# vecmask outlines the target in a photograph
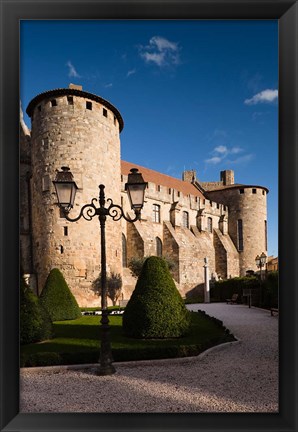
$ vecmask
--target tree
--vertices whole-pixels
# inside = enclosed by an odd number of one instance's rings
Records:
[[[122,283],[122,279],[120,274],[115,272],[111,271],[110,275],[107,275],[106,283],[107,289],[107,293],[108,297],[112,300],[113,306],[115,306],[119,298],[121,293]],[[101,272],[98,277],[94,280],[92,284],[92,288],[97,295],[101,297]]]
[[[174,282],[167,265],[164,259],[153,256],[146,259],[139,277],[135,288],[123,314],[123,327],[124,333],[128,336],[138,338],[169,338],[180,337],[188,332],[190,321],[190,313],[186,308],[183,300]]]
[[[40,299],[41,303],[48,312],[50,316],[52,321],[57,321],[70,320],[75,319],[81,316],[81,312],[77,302],[74,296],[71,292],[60,270],[54,267],[50,272],[46,281],[45,286],[41,294]]]

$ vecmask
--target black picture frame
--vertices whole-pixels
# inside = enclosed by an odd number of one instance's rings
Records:
[[[298,3],[291,0],[184,0],[169,1],[85,0],[40,1],[18,0],[0,0],[1,58],[1,131],[1,223],[0,227],[1,243],[0,255],[1,261],[0,275],[1,279],[0,303],[1,311],[1,368],[0,372],[1,394],[0,421],[1,431],[149,431],[250,431],[293,432],[298,430],[297,413],[297,385],[298,381],[297,364],[297,204],[297,169],[298,130],[297,126],[298,52]],[[280,348],[280,411],[276,414],[86,414],[19,414],[19,297],[19,155],[18,142],[19,120],[19,21],[26,19],[277,19],[279,23],[279,224]]]

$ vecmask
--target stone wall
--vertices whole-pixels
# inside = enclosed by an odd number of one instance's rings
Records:
[[[251,270],[258,271],[255,262],[255,257],[263,252],[267,253],[267,232],[266,228],[267,222],[267,189],[259,186],[241,186],[215,191],[209,191],[207,194],[209,198],[225,204],[229,207],[229,219],[228,224],[229,234],[239,254],[240,275],[245,276],[247,270]],[[242,219],[243,233],[243,251],[239,244],[238,221]]]

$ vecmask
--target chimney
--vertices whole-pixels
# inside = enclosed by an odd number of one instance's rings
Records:
[[[220,171],[220,179],[223,183],[224,186],[233,185],[234,183],[234,172],[235,171],[231,170]]]
[[[82,91],[82,89],[83,89],[81,85],[77,85],[70,83],[69,85],[69,89],[74,89]]]
[[[192,183],[196,181],[196,171],[194,170],[190,170],[188,171],[184,171],[182,175],[182,180],[185,181]]]

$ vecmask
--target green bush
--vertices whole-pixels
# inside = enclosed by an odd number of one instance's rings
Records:
[[[186,334],[189,328],[190,320],[190,315],[185,306],[183,299],[178,291],[172,278],[167,264],[164,259],[152,256],[146,259],[139,277],[135,288],[123,314],[123,327],[124,333],[128,336],[136,338],[175,338]]]
[[[260,286],[259,280],[256,277],[252,276],[250,277],[237,277],[224,280],[215,281],[210,288],[210,296],[212,301],[219,301],[223,302],[227,300],[225,299],[231,298],[232,295],[237,293],[239,296],[238,301],[242,302],[243,289],[247,289],[258,290]]]
[[[57,321],[70,320],[75,319],[81,316],[81,312],[79,307],[75,298],[71,292],[63,276],[59,269],[55,268],[50,272],[46,281],[45,286],[41,294],[40,299],[41,303],[50,315],[52,321]]]
[[[20,290],[20,344],[27,344],[51,338],[52,334],[52,322],[47,312],[40,303],[38,298],[32,291],[26,283],[23,277],[21,277]]]
[[[128,266],[132,273],[135,277],[139,277],[141,273],[142,269],[143,266],[148,257],[149,256],[141,258],[135,258],[137,257],[132,258],[129,263]],[[171,258],[167,257],[163,257],[160,259],[163,259],[167,265],[171,273],[175,268],[175,264],[173,260]]]
[[[278,273],[276,270],[275,272],[271,272],[267,274],[265,281],[262,284],[262,291],[261,306],[267,308],[274,307],[278,307]]]

